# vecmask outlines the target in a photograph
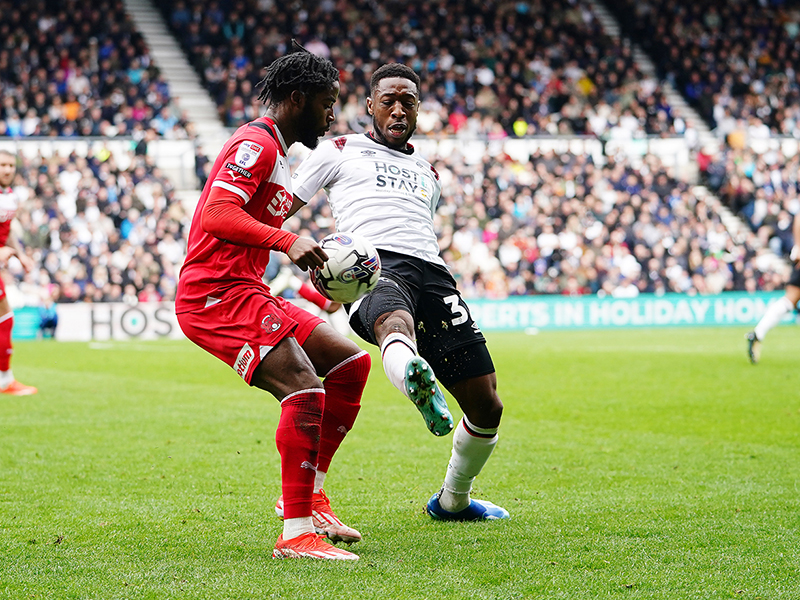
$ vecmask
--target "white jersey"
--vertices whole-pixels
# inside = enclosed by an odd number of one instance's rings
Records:
[[[369,134],[352,134],[323,141],[298,167],[293,177],[293,194],[306,204],[321,188],[326,190],[338,231],[348,231],[365,237],[377,248],[412,256],[443,265],[433,224],[433,219],[441,194],[438,175],[431,165],[414,150],[409,155],[376,142]]]

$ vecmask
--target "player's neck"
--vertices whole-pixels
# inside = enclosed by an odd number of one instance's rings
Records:
[[[285,112],[280,110],[280,105],[268,107],[264,115],[267,119],[271,120],[278,130],[283,138],[284,143],[287,149],[300,139],[295,132],[295,127],[291,118]]]
[[[375,142],[388,148],[409,155],[414,153],[414,147],[407,141],[402,148],[389,145],[386,140],[379,136],[375,135],[374,131],[369,131],[365,134]]]

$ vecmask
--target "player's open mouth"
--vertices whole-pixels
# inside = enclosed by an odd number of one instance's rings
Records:
[[[401,136],[406,132],[407,128],[406,124],[399,123],[392,125],[388,128],[391,134],[397,137]]]

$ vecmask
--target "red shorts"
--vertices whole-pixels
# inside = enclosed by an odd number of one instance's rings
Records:
[[[221,300],[200,310],[177,314],[178,321],[185,335],[193,342],[230,366],[250,385],[254,370],[267,353],[285,337],[294,337],[302,347],[315,327],[325,321],[281,298],[268,295],[255,288],[243,288],[227,292]]]

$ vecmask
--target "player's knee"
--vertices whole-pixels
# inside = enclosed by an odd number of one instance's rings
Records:
[[[380,342],[387,336],[393,333],[400,333],[414,340],[414,329],[413,320],[410,314],[403,310],[397,310],[386,314],[377,319],[374,326],[376,339]]]
[[[503,411],[503,404],[496,391],[495,386],[489,384],[493,379],[488,378],[481,380],[473,380],[469,382],[460,382],[451,390],[468,420],[477,427],[492,428],[499,426]]]
[[[282,364],[280,369],[276,370],[268,367],[263,360],[254,372],[250,384],[273,394],[279,400],[299,390],[314,389],[322,387],[319,379],[310,364],[306,364],[302,362],[297,362],[286,364]]]
[[[492,428],[499,426],[502,417],[503,409],[503,405],[496,393],[476,400],[472,405],[469,410],[463,410],[470,422],[479,427]]]

